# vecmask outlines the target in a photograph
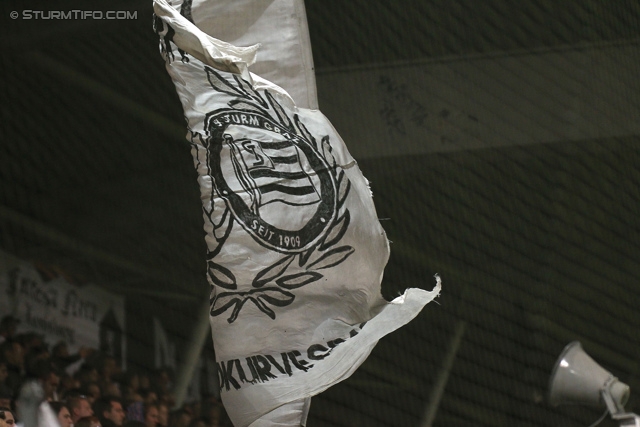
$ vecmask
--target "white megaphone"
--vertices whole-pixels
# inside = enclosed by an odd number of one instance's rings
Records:
[[[595,407],[606,407],[613,419],[620,420],[622,426],[640,426],[640,418],[633,414],[624,412],[624,406],[627,402],[630,394],[629,386],[623,383],[593,360],[583,349],[579,341],[574,341],[566,346],[560,355],[553,369],[549,384],[549,403],[553,406],[571,404]]]

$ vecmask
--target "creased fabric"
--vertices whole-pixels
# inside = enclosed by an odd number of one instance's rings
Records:
[[[285,89],[249,71],[249,66],[260,52],[255,46],[240,48],[215,39],[198,29],[195,11],[169,5],[165,0],[155,0],[154,7],[162,54],[183,106],[188,128],[187,138],[190,143],[201,192],[207,248],[207,272],[211,291],[210,318],[219,374],[222,400],[235,426],[262,425],[260,419],[280,406],[313,396],[351,375],[367,356],[380,338],[411,320],[440,292],[440,280],[431,292],[413,288],[389,303],[380,295],[380,282],[390,253],[387,238],[378,220],[368,184],[337,132],[319,111],[297,107]],[[278,57],[270,58],[277,70]],[[207,7],[200,5],[198,10],[204,14]]]

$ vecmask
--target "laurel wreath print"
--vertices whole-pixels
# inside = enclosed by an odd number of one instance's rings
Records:
[[[329,172],[336,184],[337,192],[336,216],[322,237],[312,246],[300,252],[284,254],[277,261],[258,272],[252,281],[250,290],[240,290],[235,276],[232,271],[214,261],[229,235],[235,219],[229,207],[217,193],[214,185],[210,206],[203,209],[213,228],[213,236],[215,243],[208,253],[208,275],[211,291],[210,298],[211,316],[218,316],[228,312],[227,322],[232,323],[236,321],[245,305],[250,302],[271,319],[276,319],[276,308],[290,305],[295,299],[294,290],[321,280],[324,276],[322,272],[343,262],[354,253],[355,249],[349,245],[339,245],[350,224],[350,214],[345,204],[351,185],[344,171],[336,162],[328,136],[317,139],[309,132],[296,113],[291,120],[283,108],[268,91],[260,93],[238,75],[232,74],[232,82],[214,69],[205,66],[208,80],[213,90],[230,95],[235,98],[227,104],[232,108],[240,111],[257,113],[270,118],[288,131],[302,139],[313,148],[318,155],[323,157],[329,166]],[[209,140],[194,132],[191,143],[205,146],[207,158],[196,158],[196,163],[209,165]],[[223,292],[217,292],[216,287],[223,288]]]
[[[205,214],[212,226],[213,242],[207,254],[210,288],[210,314],[214,317],[229,312],[228,323],[236,322],[246,302],[251,302],[262,312],[272,319],[276,318],[275,308],[289,306],[295,299],[294,290],[318,281],[324,277],[323,271],[343,262],[356,251],[351,245],[338,245],[349,227],[350,214],[345,204],[351,185],[344,171],[336,162],[328,136],[316,139],[294,113],[292,121],[283,108],[267,90],[260,93],[238,75],[232,74],[232,80],[226,78],[212,68],[205,66],[208,82],[213,89],[233,97],[227,106],[241,111],[258,113],[270,118],[288,131],[295,134],[313,148],[318,156],[322,156],[329,166],[329,171],[337,189],[336,215],[324,234],[314,245],[300,252],[285,254],[275,262],[258,272],[253,279],[249,291],[240,291],[235,275],[228,269],[215,261],[232,229],[234,218],[230,208],[217,192],[214,184],[209,205],[202,206]],[[154,29],[160,37],[162,53],[169,64],[176,59],[171,46],[175,33],[173,29],[154,15]],[[191,143],[194,148],[196,168],[204,166],[210,170],[210,138],[191,131]],[[185,0],[181,8],[181,14],[191,21],[191,0]],[[182,63],[190,63],[189,54],[176,46]],[[205,147],[204,158],[200,158],[202,153],[197,146]],[[225,290],[218,294],[216,286]]]

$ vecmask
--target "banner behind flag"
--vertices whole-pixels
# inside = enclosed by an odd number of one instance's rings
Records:
[[[208,28],[206,21],[217,2],[169,4],[164,0],[155,0],[154,7],[161,49],[184,109],[195,167],[198,171],[208,250],[208,278],[211,286],[210,317],[223,402],[236,427],[250,425],[283,405],[309,397],[348,377],[365,359],[380,338],[411,320],[439,293],[439,279],[433,292],[413,288],[389,303],[380,295],[380,284],[389,253],[388,239],[378,221],[368,184],[334,128],[318,110],[299,108],[286,90],[248,70],[259,55],[257,46],[239,47],[211,37],[197,27]],[[275,76],[280,65],[280,57],[261,57],[262,64],[271,66],[269,73]],[[240,1],[237,5],[273,8],[278,2]],[[282,68],[288,71],[285,56]]]
[[[86,284],[79,286],[71,283],[64,277],[59,275],[47,278],[32,264],[14,257],[7,253],[0,251],[0,299],[0,317],[12,315],[21,321],[17,333],[35,333],[43,336],[45,341],[52,346],[61,341],[65,342],[72,353],[77,351],[81,347],[88,347],[98,349],[116,358],[122,366],[126,368],[126,340],[125,301],[123,297],[111,293],[94,284]]]

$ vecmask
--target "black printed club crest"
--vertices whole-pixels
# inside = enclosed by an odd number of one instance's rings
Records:
[[[205,211],[212,225],[216,243],[208,256],[208,273],[211,284],[211,316],[217,316],[229,312],[228,323],[235,322],[246,302],[251,302],[272,319],[277,317],[273,307],[283,307],[292,303],[295,297],[294,290],[318,281],[324,277],[322,271],[342,263],[355,251],[351,245],[338,245],[349,225],[350,215],[344,204],[350,189],[350,183],[332,155],[328,136],[317,139],[307,130],[297,114],[289,115],[270,93],[256,91],[238,75],[226,74],[229,78],[209,67],[205,67],[209,83],[216,91],[232,96],[228,106],[208,113],[204,124],[209,139],[198,141],[207,148],[206,166],[213,181],[212,200],[218,198],[224,200],[224,212]],[[280,255],[277,261],[258,272],[250,283],[237,283],[235,274],[215,261],[233,226],[239,226],[263,247]]]

